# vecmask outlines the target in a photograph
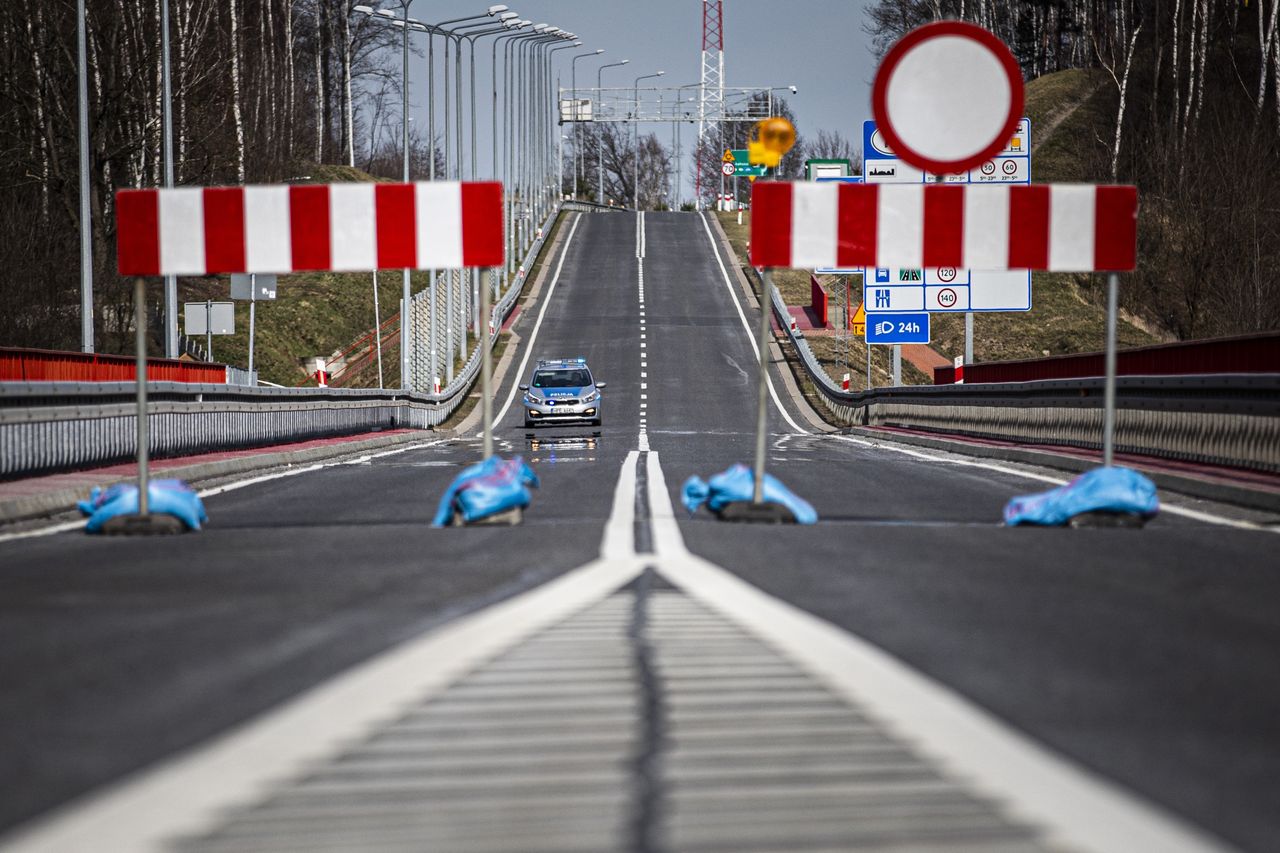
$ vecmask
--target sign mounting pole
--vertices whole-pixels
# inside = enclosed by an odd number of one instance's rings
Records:
[[[1118,274],[1112,271],[1108,276],[1108,296],[1106,326],[1103,443],[1104,467],[1112,467],[1114,454],[1114,441],[1117,353]]]
[[[765,471],[767,412],[767,391],[768,339],[771,296],[773,287],[771,268],[766,267],[762,269],[761,280],[760,309],[761,318],[758,330],[758,352],[759,362],[757,390],[758,404],[754,466],[753,504],[763,504],[763,479]]]
[[[145,280],[140,276],[135,279],[136,371],[137,422],[136,435],[136,457],[138,472],[138,516],[146,517],[149,512],[149,442],[147,411],[147,371],[145,313]]]

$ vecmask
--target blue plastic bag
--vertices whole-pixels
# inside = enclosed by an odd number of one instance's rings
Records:
[[[712,477],[707,482],[696,476],[688,478],[682,488],[682,503],[692,516],[704,502],[711,511],[718,513],[730,502],[752,501],[754,489],[754,475],[751,469],[741,464],[735,464],[725,471]],[[767,502],[776,503],[786,506],[800,524],[814,524],[818,519],[817,513],[809,503],[796,495],[772,475],[765,473],[764,478],[763,499]]]
[[[432,525],[439,527],[448,526],[456,510],[467,523],[517,507],[524,508],[530,504],[531,498],[528,486],[539,487],[539,480],[532,468],[519,456],[508,461],[496,456],[469,466],[456,476],[442,497]]]
[[[1155,484],[1147,477],[1131,469],[1120,467],[1105,467],[1091,470],[1077,477],[1067,484],[1044,493],[1015,497],[1004,508],[1004,520],[1007,525],[1031,524],[1057,526],[1065,525],[1076,515],[1096,511],[1134,514],[1146,518],[1154,517],[1160,509]]]
[[[207,515],[199,495],[183,481],[176,479],[149,480],[148,489],[148,511],[153,514],[167,514],[176,517],[190,530],[199,530]],[[137,514],[139,507],[137,483],[119,483],[106,488],[94,487],[88,500],[78,502],[77,506],[83,515],[90,516],[84,530],[89,533],[99,532],[105,522],[116,516]]]

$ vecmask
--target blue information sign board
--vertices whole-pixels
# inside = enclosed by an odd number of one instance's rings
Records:
[[[930,316],[928,312],[868,314],[866,324],[866,343],[871,344],[921,344],[930,342]]]
[[[973,271],[951,267],[935,268],[866,270],[866,313],[910,311],[946,312],[1025,311],[1031,308],[1031,274],[1026,270],[992,271]],[[1030,183],[1030,120],[1023,117],[1006,147],[991,160],[965,173],[940,176],[929,174],[901,161],[887,145],[873,120],[866,120],[863,127],[864,181],[868,183],[930,183],[939,178],[946,183]]]

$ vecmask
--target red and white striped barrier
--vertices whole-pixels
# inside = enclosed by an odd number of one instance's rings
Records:
[[[832,267],[958,267],[991,271],[1018,269],[1062,271],[1133,270],[1136,259],[1137,190],[1132,186],[968,184],[878,184],[757,182],[753,185],[750,251],[753,266],[809,268]]]
[[[434,182],[404,184],[360,183],[123,190],[116,193],[119,273],[129,275],[198,275],[241,272],[284,273],[303,271],[365,271],[382,268],[440,269],[497,266],[504,264],[502,184],[495,182]]]

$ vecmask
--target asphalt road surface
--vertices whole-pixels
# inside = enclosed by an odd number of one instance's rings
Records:
[[[206,499],[210,522],[202,534],[158,540],[89,538],[75,532],[0,543],[0,828],[8,828],[209,738],[384,650],[589,563],[598,555],[624,461],[636,449],[658,454],[673,504],[684,479],[752,461],[755,421],[754,306],[724,271],[715,229],[697,213],[648,213],[643,218],[643,263],[638,257],[637,216],[571,214],[562,227],[563,269],[517,321],[522,357],[586,357],[598,379],[608,382],[601,435],[577,426],[539,430],[536,445],[527,440],[518,401],[503,407],[530,369],[509,371],[497,391],[498,451],[531,461],[543,484],[520,527],[431,529],[435,503],[458,467],[478,458],[479,440],[467,437],[249,485]],[[775,596],[869,641],[1048,747],[1243,849],[1271,851],[1280,835],[1280,608],[1276,533],[1165,513],[1143,530],[1004,529],[997,522],[1008,497],[1046,488],[1050,472],[817,432],[789,396],[775,368],[769,412],[769,470],[816,507],[822,522],[812,527],[725,525],[703,512],[678,524],[689,550]],[[642,507],[635,547],[647,549]]]

